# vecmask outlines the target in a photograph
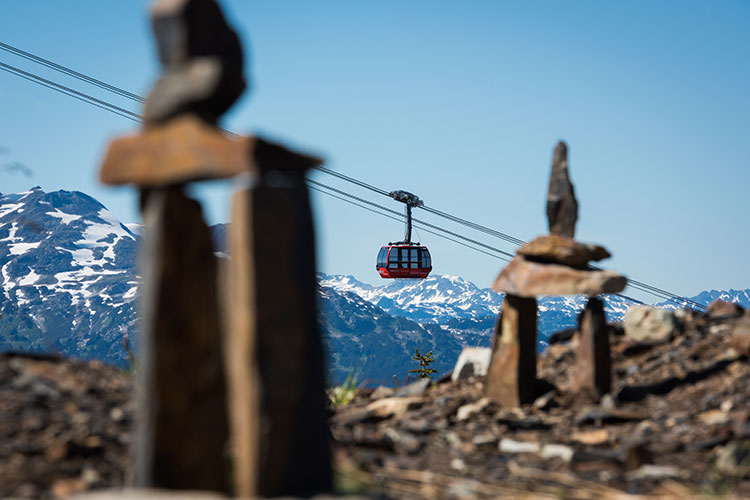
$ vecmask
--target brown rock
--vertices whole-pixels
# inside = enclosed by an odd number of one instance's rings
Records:
[[[531,262],[518,255],[500,274],[493,285],[493,290],[521,297],[531,298],[541,295],[568,295],[577,294],[596,295],[602,293],[616,293],[622,291],[626,285],[626,278],[611,271],[576,270],[569,267],[556,264],[546,264]]]
[[[393,388],[383,386],[379,386],[374,390],[370,396],[370,399],[375,400],[393,396],[394,390]]]
[[[715,300],[707,307],[707,316],[712,319],[738,317],[742,315],[744,310],[740,305],[724,300]]]
[[[83,480],[79,478],[68,478],[64,479],[60,479],[54,482],[51,489],[55,498],[60,498],[65,499],[70,497],[74,494],[79,493],[85,490],[86,486]]]
[[[230,234],[229,308],[228,359],[233,437],[235,441],[235,490],[238,496],[259,496],[310,495],[329,490],[331,486],[331,464],[326,407],[324,353],[317,318],[314,236],[307,189],[302,173],[279,174],[278,182],[263,178],[252,188],[237,193],[234,198]]]
[[[369,404],[366,409],[374,417],[380,419],[385,419],[403,416],[407,411],[421,407],[424,403],[424,399],[418,396],[412,397],[393,397],[380,399]]]
[[[253,146],[253,158],[255,163],[262,172],[268,172],[272,171],[287,172],[291,171],[301,173],[322,163],[320,158],[290,150],[283,145],[259,138],[257,138]]]
[[[610,257],[611,255],[604,247],[597,245],[580,243],[572,239],[554,234],[540,236],[525,244],[517,250],[518,255],[522,255],[528,260],[561,264],[576,267],[581,267],[592,261],[599,261]]]
[[[582,431],[573,433],[571,437],[573,440],[586,445],[601,445],[605,444],[610,440],[609,431],[605,429],[597,429],[590,431]]]
[[[144,119],[146,123],[162,123],[180,114],[194,113],[209,123],[215,123],[219,116],[231,107],[244,90],[246,85],[243,73],[243,52],[237,35],[228,25],[217,3],[213,0],[157,0],[152,8],[152,25],[157,44],[158,54],[165,71],[146,100]]]
[[[187,116],[171,121],[166,125],[149,127],[137,135],[115,139],[110,144],[100,171],[100,179],[103,183],[111,185],[133,184],[142,187],[157,187],[196,180],[228,178],[244,172],[257,172],[253,152],[258,140],[251,138],[229,138],[214,127],[205,124],[195,117]]]
[[[522,298],[511,295],[507,295],[503,303],[500,316],[493,339],[492,355],[486,383],[485,395],[502,407],[513,407],[533,403],[536,397],[536,332],[537,304],[535,299]]]
[[[705,425],[710,426],[722,425],[728,423],[731,419],[730,413],[717,409],[713,409],[702,412],[697,415],[698,420]]]
[[[109,490],[86,493],[73,496],[70,500],[228,500],[228,497],[216,493],[187,491],[173,491],[149,489],[126,489],[124,490]]]
[[[186,197],[178,187],[152,191],[147,198],[143,215],[146,233],[141,251],[141,270],[144,284],[141,288],[141,354],[138,359],[139,395],[139,424],[136,447],[135,486],[144,487],[228,491],[229,465],[224,452],[228,439],[228,422],[218,295],[218,274],[211,236],[198,202]]]
[[[597,402],[604,394],[611,392],[611,374],[612,370],[609,346],[609,329],[606,323],[602,300],[591,297],[579,318],[579,341],[575,368],[572,386],[574,391],[584,395]]]
[[[578,206],[573,186],[569,178],[567,155],[567,146],[561,140],[556,147],[554,153],[548,192],[546,209],[550,233],[570,238],[574,238],[577,219]]]
[[[253,173],[275,171],[301,173],[322,163],[320,158],[290,150],[279,144],[255,137],[229,137],[213,126],[204,123],[196,117],[188,115],[175,119],[164,125],[150,126],[137,135],[123,137],[113,140],[110,144],[100,170],[100,179],[104,184],[115,185],[131,184],[141,187],[160,187],[193,181],[228,178],[243,173]]]
[[[730,344],[739,354],[746,356],[750,356],[750,316],[746,315],[739,319],[732,330]]]

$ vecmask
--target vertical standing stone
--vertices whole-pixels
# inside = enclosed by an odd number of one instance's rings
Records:
[[[533,402],[536,395],[536,335],[537,303],[535,298],[522,298],[511,295],[506,295],[495,331],[490,366],[488,372],[486,395],[503,407],[513,407]]]
[[[224,301],[227,317],[226,358],[230,424],[233,447],[235,495],[243,497],[256,496],[258,489],[258,465],[260,417],[260,394],[261,388],[256,351],[256,345],[258,340],[255,261],[251,252],[255,245],[252,218],[252,190],[246,189],[233,195],[229,233],[229,248],[231,259],[224,268],[226,281]]]
[[[578,211],[578,206],[573,186],[569,178],[567,155],[567,147],[565,143],[560,141],[555,148],[548,191],[546,210],[550,233],[570,238],[574,237]]]
[[[136,446],[135,485],[141,487],[227,491],[229,470],[224,451],[228,435],[228,428],[218,300],[217,268],[212,241],[199,204],[184,195],[180,186],[144,192],[143,213],[146,233],[141,251],[141,270],[143,281],[141,292],[141,354],[138,367],[139,415]]]
[[[229,276],[232,290],[228,352],[233,434],[236,438],[235,465],[236,494],[240,496],[303,496],[329,490],[331,486],[330,452],[325,403],[325,378],[323,348],[317,321],[314,243],[311,213],[303,174],[296,172],[272,172],[263,176],[260,185],[235,194],[231,234],[232,261]]]
[[[611,391],[611,364],[609,342],[609,330],[606,320],[602,301],[595,297],[591,297],[579,318],[579,341],[576,364],[573,379],[573,390],[595,401],[599,400],[601,396]]]

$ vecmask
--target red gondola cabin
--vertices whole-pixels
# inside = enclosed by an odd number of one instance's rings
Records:
[[[422,279],[427,277],[432,269],[430,253],[426,246],[411,244],[396,243],[383,246],[378,253],[376,267],[379,273],[382,278],[417,278]]]

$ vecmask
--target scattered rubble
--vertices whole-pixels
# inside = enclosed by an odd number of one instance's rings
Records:
[[[592,490],[603,498],[629,494],[655,495],[660,498],[686,498],[703,493],[750,495],[750,470],[745,459],[750,453],[750,362],[731,347],[734,329],[741,319],[728,317],[719,323],[703,314],[690,312],[682,331],[670,341],[658,344],[637,342],[625,336],[612,337],[612,391],[597,404],[583,407],[580,399],[570,388],[579,340],[557,345],[540,356],[537,375],[558,387],[531,404],[502,409],[484,396],[485,379],[449,381],[432,386],[423,396],[419,406],[390,419],[343,424],[347,415],[373,404],[365,392],[348,406],[337,408],[333,431],[339,470],[360,471],[365,485],[378,485],[394,498],[457,498],[446,486],[461,483],[463,498],[494,498],[502,494],[521,499],[527,492],[538,498],[589,498]],[[418,454],[403,453],[393,441],[375,437],[386,436],[386,429],[422,442]],[[439,476],[444,487],[436,494],[427,483]],[[437,424],[412,426],[416,422]]]
[[[64,498],[81,491],[124,484],[129,466],[129,453],[133,420],[132,385],[131,375],[97,362],[88,363],[45,356],[2,354],[0,358],[0,498]]]
[[[661,344],[639,343],[625,336],[612,337],[612,391],[597,404],[584,405],[569,388],[579,340],[554,345],[539,356],[537,376],[556,386],[530,404],[515,408],[502,408],[484,397],[485,378],[435,382],[415,396],[394,397],[392,391],[361,389],[352,403],[332,408],[331,426],[338,488],[343,492],[366,494],[385,492],[390,499],[487,499],[502,496],[517,498],[613,498],[626,493],[655,495],[659,498],[687,498],[699,492],[750,495],[750,470],[745,459],[750,454],[750,361],[732,347],[734,333],[747,316],[718,321],[691,311],[681,333]],[[36,356],[2,355],[0,365],[0,498],[67,498],[85,490],[119,487],[128,483],[130,431],[133,423],[131,375],[100,364]]]

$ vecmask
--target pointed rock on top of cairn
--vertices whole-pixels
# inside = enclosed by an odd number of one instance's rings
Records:
[[[159,58],[165,70],[147,99],[144,110],[145,124],[162,123],[182,113],[195,113],[208,123],[216,123],[219,116],[229,109],[245,89],[243,52],[236,32],[230,28],[215,0],[157,0],[151,10],[153,32],[156,39]]]
[[[567,146],[564,142],[560,141],[555,148],[547,198],[547,205],[546,209],[550,233],[570,238],[574,238],[578,211],[578,206],[573,186],[569,179],[567,155]]]

